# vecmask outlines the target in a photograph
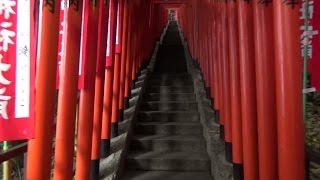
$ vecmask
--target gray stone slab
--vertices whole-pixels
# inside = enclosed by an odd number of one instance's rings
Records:
[[[165,111],[167,112],[161,111],[140,111],[138,115],[138,121],[141,122],[181,122],[190,121],[194,122],[199,121],[199,115],[198,111]]]
[[[122,180],[212,180],[212,179],[211,175],[207,172],[190,172],[172,171],[127,171],[121,179]]]
[[[195,100],[195,96],[194,93],[169,93],[165,94],[157,93],[149,93],[144,95],[144,101],[193,101]]]
[[[141,110],[150,111],[156,111],[154,110],[161,111],[193,111],[198,109],[197,103],[192,101],[188,102],[145,102],[141,103]]]
[[[166,152],[150,151],[145,152],[134,152],[130,154],[127,159],[127,168],[131,169],[148,170],[160,170],[181,171],[208,171],[210,168],[210,162],[208,157],[206,153],[179,152]]]

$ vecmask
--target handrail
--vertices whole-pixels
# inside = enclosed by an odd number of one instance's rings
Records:
[[[7,150],[3,151],[0,152],[0,163],[7,161],[22,154],[27,152],[28,144],[28,142],[23,142],[25,143],[22,143],[18,145],[11,147]]]

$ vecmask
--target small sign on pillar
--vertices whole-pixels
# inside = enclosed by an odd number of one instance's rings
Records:
[[[35,49],[36,39],[33,16],[34,8],[34,0],[1,0],[0,3],[0,141],[9,140],[29,139],[34,137],[34,115],[35,71]]]

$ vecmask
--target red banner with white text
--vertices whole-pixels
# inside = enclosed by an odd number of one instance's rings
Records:
[[[29,139],[34,137],[34,97],[35,89],[35,57],[36,39],[34,21],[34,0],[1,0],[0,3],[0,141],[9,140]]]

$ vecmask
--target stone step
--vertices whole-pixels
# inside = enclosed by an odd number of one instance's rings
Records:
[[[202,127],[200,123],[198,122],[137,122],[136,125],[135,130],[135,134],[138,135],[188,135],[201,135],[202,133]]]
[[[152,80],[152,78],[149,84],[149,85],[154,86],[193,86],[193,82],[190,78],[190,80],[179,81],[173,80],[167,79],[169,80]]]
[[[170,152],[175,151],[196,152],[205,153],[206,146],[203,137],[200,135],[150,135],[148,136],[134,136],[131,141],[131,150],[134,151],[153,151]]]
[[[195,101],[196,99],[195,94],[191,93],[170,93],[166,94],[154,93],[146,93],[144,96],[144,100],[147,101]]]
[[[140,152],[133,152],[128,155],[127,161],[127,165],[128,169],[133,170],[152,170],[173,171],[210,171],[210,162],[206,153],[181,152],[162,152],[152,151],[144,152],[138,151]]]
[[[196,102],[195,101],[183,102],[164,102],[156,101],[152,102],[151,101],[147,102],[142,102],[141,105],[141,110],[146,111],[193,111],[198,110],[198,106]]]
[[[173,78],[178,77],[183,78],[187,78],[191,77],[191,75],[187,73],[154,73],[150,76],[153,78],[161,78],[166,77]]]
[[[186,122],[190,121],[195,122],[199,121],[199,115],[198,111],[166,111],[168,112],[160,111],[140,111],[138,115],[138,121],[141,122]]]
[[[150,78],[150,79],[155,80],[177,80],[182,81],[187,80],[191,80],[192,78],[190,74],[152,74]]]
[[[200,172],[194,171],[191,172],[187,171],[134,171],[130,170],[132,171],[126,171],[122,177],[121,180],[169,180],[212,180],[212,177],[209,172],[205,172],[201,171]]]
[[[151,93],[159,93],[163,94],[174,93],[194,93],[194,87],[192,86],[182,86],[178,87],[170,86],[151,86],[146,89],[146,92]]]

